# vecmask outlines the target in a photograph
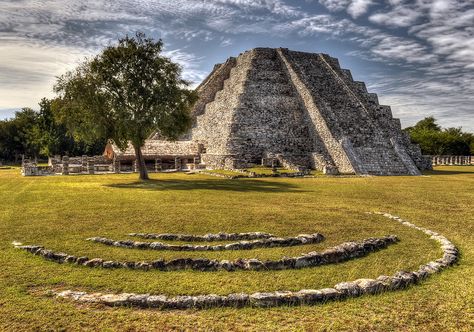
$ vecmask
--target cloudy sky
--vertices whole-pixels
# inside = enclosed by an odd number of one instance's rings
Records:
[[[401,118],[403,126],[408,126],[429,115],[435,116],[443,126],[459,126],[474,132],[474,0],[379,0],[113,0],[0,0],[0,118],[11,116],[15,110],[24,107],[36,108],[41,97],[51,97],[55,77],[72,68],[85,57],[93,55],[126,34],[142,31],[153,37],[163,39],[167,55],[183,65],[185,77],[198,84],[215,64],[253,47],[284,47],[296,50],[327,53],[339,59],[342,66],[351,70],[355,79],[365,81],[370,92],[378,93],[381,103],[391,105],[395,116]]]

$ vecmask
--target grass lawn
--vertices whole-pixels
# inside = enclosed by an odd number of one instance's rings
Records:
[[[474,324],[474,167],[441,167],[420,177],[300,178],[265,178],[230,180],[202,175],[189,175],[182,173],[152,174],[149,182],[137,182],[137,174],[33,177],[21,177],[18,169],[0,169],[0,330],[197,330],[352,330],[473,331]],[[421,234],[380,216],[367,215],[363,212],[376,210],[389,212],[446,236],[461,250],[460,264],[435,275],[419,285],[400,291],[313,306],[289,307],[169,311],[111,308],[95,305],[81,305],[47,296],[48,289],[68,289],[105,292],[129,292],[173,295],[291,290],[331,287],[338,282],[393,273],[401,269],[409,270],[440,256],[441,252],[437,244]],[[150,260],[158,258],[201,257],[226,259],[245,258],[275,259],[323,249],[345,241],[361,239],[395,233],[402,241],[363,258],[338,264],[298,270],[215,272],[181,271],[170,272],[94,269],[66,264],[56,264],[12,247],[11,241],[43,245],[47,248],[76,255],[121,260]],[[283,236],[320,232],[326,236],[326,241],[318,244],[293,247],[219,252],[163,252],[115,248],[85,241],[86,237],[99,236],[125,240],[130,232],[161,232],[201,234],[220,231],[227,232],[263,231]]]
[[[239,176],[243,177],[246,176],[245,174],[238,172],[230,170],[221,169],[217,169],[215,170],[205,170],[205,173],[210,173],[219,174],[227,176]]]
[[[247,168],[246,170],[249,172],[255,172],[256,174],[271,175],[273,174],[273,171],[271,167],[255,166],[256,167]],[[275,170],[277,170],[277,173],[283,174],[284,172],[285,174],[292,173],[296,173],[297,171],[289,169],[283,168],[284,167],[279,167]]]

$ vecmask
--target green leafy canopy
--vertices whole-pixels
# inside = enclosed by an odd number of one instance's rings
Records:
[[[409,127],[405,129],[409,134],[412,141],[420,145],[423,154],[432,155],[468,155],[474,153],[474,134],[463,132],[461,128],[441,128],[436,122],[437,120],[433,117],[427,117],[421,120],[412,127]]]
[[[159,131],[162,136],[169,139],[175,139],[189,128],[191,121],[190,110],[197,98],[196,92],[188,89],[189,83],[181,78],[181,67],[162,55],[163,44],[161,40],[155,41],[147,37],[142,33],[138,33],[133,37],[127,36],[119,41],[117,45],[108,47],[92,59],[88,59],[75,69],[58,78],[55,91],[60,96],[55,105],[64,121],[76,135],[88,137],[107,136],[123,149],[131,142],[135,148],[141,147],[148,136],[155,131]]]

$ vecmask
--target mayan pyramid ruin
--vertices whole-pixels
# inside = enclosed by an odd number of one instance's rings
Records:
[[[182,158],[184,164],[194,159],[207,168],[239,169],[276,160],[284,167],[322,170],[326,173],[343,173],[385,175],[419,175],[421,170],[425,168],[425,162],[418,146],[411,143],[409,137],[402,131],[399,119],[394,119],[389,106],[379,105],[377,95],[368,92],[363,82],[354,81],[349,70],[340,68],[338,60],[325,54],[299,52],[281,48],[256,48],[229,59],[224,64],[217,64],[209,75],[197,88],[200,98],[192,111],[193,117],[193,127],[176,142],[161,141],[159,133],[152,135],[143,148],[144,155],[150,159]],[[116,157],[133,155],[133,151],[116,152]]]

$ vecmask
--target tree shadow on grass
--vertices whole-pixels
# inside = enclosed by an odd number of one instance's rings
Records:
[[[158,191],[173,190],[215,190],[241,192],[305,192],[304,190],[300,190],[297,186],[287,182],[249,180],[226,180],[218,179],[214,180],[210,179],[183,181],[183,180],[151,179],[144,181],[137,181],[129,183],[124,183],[105,185],[105,186],[113,188],[130,189],[137,189]]]
[[[423,175],[452,175],[469,174],[473,174],[474,176],[474,167],[470,168],[466,167],[468,169],[461,170],[457,169],[447,170],[445,169],[441,170],[437,170],[425,171],[424,170]]]

